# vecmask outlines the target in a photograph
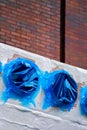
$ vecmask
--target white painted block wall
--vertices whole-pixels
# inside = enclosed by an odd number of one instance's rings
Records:
[[[87,117],[83,116],[80,114],[79,103],[79,94],[78,97],[78,101],[76,107],[74,107],[69,113],[68,111],[64,112],[63,112],[57,108],[52,108],[52,107],[46,110],[42,110],[41,105],[43,100],[44,94],[43,96],[43,91],[41,90],[39,95],[37,96],[36,101],[36,108],[33,108],[33,107],[29,109],[22,106],[20,104],[18,101],[15,101],[11,99],[9,99],[7,103],[3,105],[0,102],[0,130],[87,130]],[[56,69],[63,69],[68,71],[73,77],[80,86],[87,85],[87,70],[86,70],[65,64],[59,62],[51,59],[46,58],[42,56],[37,55],[17,48],[6,45],[7,44],[0,43],[0,60],[3,64],[3,65],[8,62],[7,61],[15,57],[19,56],[27,58],[32,60],[38,65],[41,70],[50,72],[55,70]],[[4,87],[4,85],[0,76],[0,95]]]

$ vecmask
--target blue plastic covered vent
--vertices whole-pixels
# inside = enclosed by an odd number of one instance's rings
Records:
[[[73,78],[69,75],[69,73],[63,70],[58,70],[60,71],[56,71],[52,73],[49,77],[48,82],[48,86],[50,86],[45,88],[44,86],[45,96],[46,94],[45,101],[45,106],[50,106],[48,105],[47,104],[47,103],[51,105],[52,106],[61,108],[63,110],[67,109],[70,110],[73,106],[77,98],[78,90],[77,84],[76,83]]]
[[[81,88],[80,91],[80,104],[81,112],[83,115],[87,115],[87,86],[85,86]]]
[[[7,98],[9,98],[10,95],[11,97],[10,93],[13,92],[19,96],[22,97],[30,96],[33,97],[33,95],[36,95],[38,91],[39,87],[39,74],[40,72],[37,66],[32,61],[22,58],[18,58],[16,59],[11,61],[4,66],[3,75],[3,79],[6,86],[6,92],[8,96]]]

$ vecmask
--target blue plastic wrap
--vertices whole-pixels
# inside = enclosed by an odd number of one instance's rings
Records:
[[[85,86],[81,88],[80,91],[80,103],[81,113],[87,115],[87,86]]]
[[[73,106],[77,98],[78,88],[77,84],[76,83],[73,78],[69,75],[69,73],[63,70],[58,70],[60,71],[56,71],[50,74],[48,74],[46,73],[44,77],[45,82],[44,80],[42,84],[45,94],[45,98],[44,102],[43,109],[45,109],[50,106],[57,107],[58,107],[63,110],[70,110]]]
[[[37,95],[39,92],[40,87],[41,85],[45,93],[45,97],[43,109],[45,109],[50,106],[57,107],[58,107],[63,110],[70,110],[73,106],[77,98],[77,91],[78,87],[76,83],[73,78],[69,75],[69,73],[63,70],[55,71],[51,73],[45,72],[40,71],[36,64],[29,60],[22,58],[18,58],[16,59],[11,61],[4,65],[4,67],[2,71],[2,75],[3,79],[6,89],[3,93],[2,95],[2,99],[3,99],[5,103],[9,98],[14,98],[21,101],[23,105],[26,105],[31,103],[34,105],[35,105],[34,100]]]
[[[16,59],[11,61],[6,64],[5,65],[3,71],[3,80],[5,84],[6,88],[5,93],[4,91],[2,98],[3,96],[4,101],[7,101],[8,98],[12,98],[14,97],[16,99],[20,99],[22,103],[22,104],[27,105],[29,103],[33,103],[34,105],[34,99],[38,93],[39,91],[39,77],[40,71],[38,67],[31,61],[23,58],[18,58]]]

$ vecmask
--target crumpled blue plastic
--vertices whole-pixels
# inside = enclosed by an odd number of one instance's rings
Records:
[[[3,69],[3,75],[2,75],[4,83],[6,87],[6,89],[2,96],[2,98],[4,101],[5,103],[9,98],[13,98],[21,100],[21,101],[23,105],[28,105],[26,104],[33,103],[31,104],[35,105],[34,100],[34,99],[39,92],[40,87],[39,86],[39,77],[40,71],[36,64],[33,62],[29,60],[22,58],[18,58],[16,59],[11,61],[6,64],[5,65]]]
[[[44,80],[42,84],[45,94],[44,105],[43,104],[43,109],[45,109],[51,106],[55,107],[59,107],[62,110],[66,110],[70,111],[70,110],[74,105],[75,102],[77,98],[78,90],[78,86],[74,79],[73,79],[67,71],[62,70],[58,70],[48,74],[46,73],[44,76]]]
[[[85,86],[81,88],[80,91],[80,106],[81,114],[86,115],[87,115],[87,86]]]

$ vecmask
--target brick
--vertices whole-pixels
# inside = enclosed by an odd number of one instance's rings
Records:
[[[80,67],[87,68],[87,63],[86,65],[87,59],[87,41],[86,43],[87,39],[87,30],[85,24],[87,21],[86,16],[87,12],[87,8],[85,8],[85,1],[77,1],[73,0],[69,1],[69,0],[67,1],[66,10],[66,15],[67,13],[66,22],[66,28],[65,26],[66,32],[66,49],[65,47],[66,51],[66,63],[69,63],[76,66]],[[82,59],[84,58],[85,60]]]
[[[30,44],[26,42],[21,42],[21,44],[27,47],[30,47]]]
[[[16,26],[16,21],[10,20],[8,18],[7,22],[11,24],[15,24]]]
[[[20,34],[16,32],[11,32],[12,35],[20,37]]]
[[[0,22],[0,27],[2,30],[2,37],[0,37],[1,40],[6,42],[6,44],[7,44],[21,48],[29,51],[43,55],[48,57],[53,58],[58,60],[60,55],[59,53],[60,39],[59,34],[60,36],[60,11],[60,1],[54,1],[54,2],[47,0],[48,1],[40,0],[42,1],[31,0],[33,1],[25,0],[27,1],[23,0],[19,1],[20,0],[12,0],[4,2],[3,1],[5,0],[1,1],[2,5],[1,6],[1,14],[0,16],[4,18],[2,22]]]
[[[3,35],[5,35],[5,32],[0,31],[0,36]]]
[[[6,29],[3,29],[2,27],[1,31],[7,34],[10,34],[10,31]]]
[[[15,46],[15,43],[10,41],[7,41],[6,39],[6,44],[13,46]]]
[[[11,39],[12,42],[17,44],[17,42],[20,46],[20,41],[19,41],[15,39]]]
[[[21,38],[30,39],[27,35],[21,35]]]

